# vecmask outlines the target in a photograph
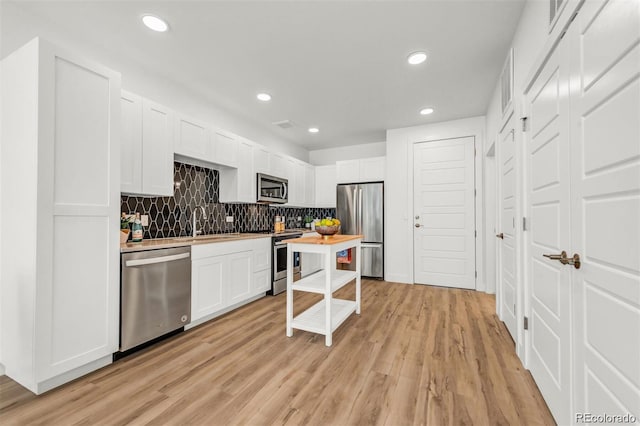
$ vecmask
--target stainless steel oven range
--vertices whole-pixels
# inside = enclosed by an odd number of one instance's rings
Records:
[[[286,291],[287,279],[287,245],[282,241],[288,239],[297,238],[302,236],[302,232],[285,232],[273,236],[272,239],[273,254],[272,267],[272,288],[269,294],[276,295],[285,291]],[[293,260],[294,266],[293,270],[294,276],[293,275],[294,282],[301,278],[301,264],[300,253],[296,252],[295,251]]]

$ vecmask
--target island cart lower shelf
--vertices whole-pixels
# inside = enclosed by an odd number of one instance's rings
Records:
[[[332,346],[332,333],[353,313],[360,314],[361,288],[360,263],[361,255],[360,251],[362,235],[336,235],[329,238],[315,237],[307,237],[285,240],[287,244],[287,283],[286,336],[293,337],[293,328],[325,335],[325,346]],[[292,269],[294,252],[324,254],[324,270],[304,278],[294,283]],[[304,292],[323,294],[325,298],[294,318],[293,313],[293,290]],[[355,271],[336,270],[336,253],[346,249],[356,249]],[[355,301],[332,298],[333,292],[339,289],[355,279]]]
[[[326,301],[323,299],[297,316],[293,318],[292,325],[293,328],[316,333],[326,335]],[[331,301],[331,332],[335,331],[350,315],[356,311],[356,302],[354,301],[332,298]]]

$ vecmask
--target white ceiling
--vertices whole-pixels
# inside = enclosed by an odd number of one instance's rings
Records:
[[[217,106],[254,122],[281,138],[310,150],[331,147],[385,141],[385,129],[411,126],[485,114],[525,0],[369,1],[86,1],[18,1],[21,7],[50,21],[72,36],[81,38],[178,83]],[[167,20],[172,30],[166,33],[154,33],[141,25],[140,18],[143,13],[153,13]],[[407,65],[408,53],[423,49],[429,56],[427,62],[417,66]],[[286,119],[293,121],[296,127],[285,131],[270,123]],[[270,103],[258,102],[255,95],[263,90],[274,96]],[[430,116],[419,116],[418,111],[427,105],[437,110]],[[320,133],[312,135],[307,132],[309,126],[320,127]]]

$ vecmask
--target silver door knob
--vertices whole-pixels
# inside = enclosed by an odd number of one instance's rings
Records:
[[[417,223],[413,226],[415,226],[417,228],[421,227],[421,224]]]

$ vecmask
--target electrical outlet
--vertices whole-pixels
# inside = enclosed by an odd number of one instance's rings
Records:
[[[226,216],[226,222],[229,223],[233,223],[234,221],[234,216]]]
[[[141,222],[142,226],[147,227],[149,223],[148,216],[149,215],[141,215]]]

